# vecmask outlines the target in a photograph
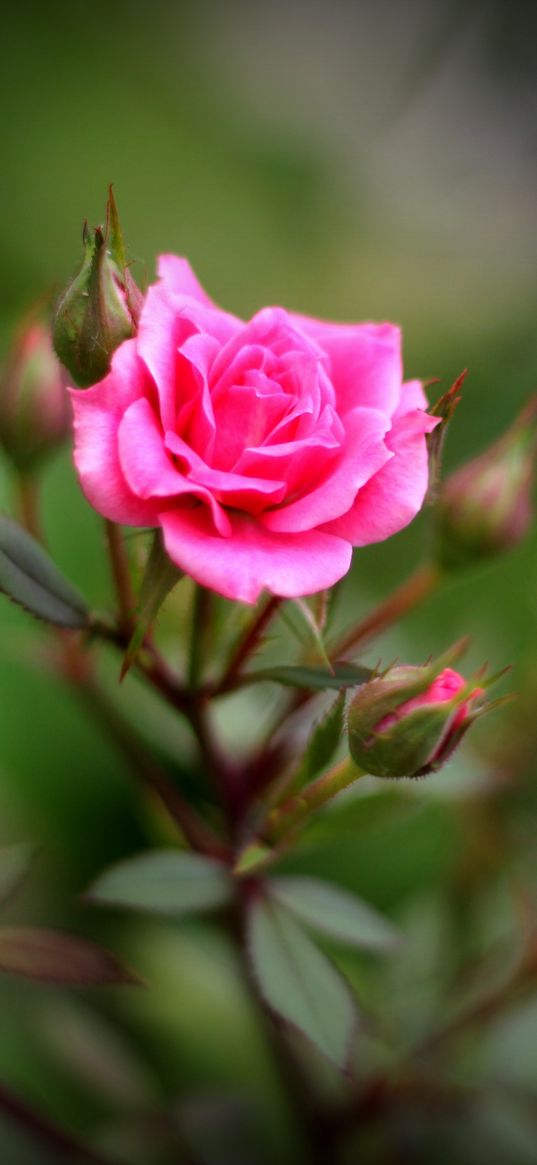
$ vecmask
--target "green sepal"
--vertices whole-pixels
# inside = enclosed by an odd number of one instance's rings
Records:
[[[125,654],[120,675],[122,681],[134,663],[145,639],[163,603],[173,588],[184,575],[172,562],[165,551],[160,529],[154,535],[141,586],[135,628]]]

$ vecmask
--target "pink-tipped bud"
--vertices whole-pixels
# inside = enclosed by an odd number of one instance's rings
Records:
[[[516,546],[525,535],[533,519],[533,490],[537,428],[537,398],[534,398],[506,433],[485,452],[464,465],[447,479],[441,491],[437,511],[437,543],[439,563],[447,569],[456,569],[478,559],[494,556]]]
[[[110,187],[107,209],[106,228],[98,227],[91,231],[84,224],[83,237],[84,254],[80,269],[61,296],[56,306],[53,323],[53,342],[57,354],[79,387],[88,387],[102,379],[108,373],[113,353],[122,342],[135,334],[143,298],[128,268],[116,204]]]
[[[49,331],[41,322],[34,320],[21,330],[14,342],[0,373],[0,443],[8,457],[20,472],[27,473],[33,471],[44,457],[60,445],[68,435],[71,427],[71,412],[66,386],[66,376],[53,350]]]
[[[350,753],[355,763],[372,775],[390,778],[423,776],[440,768],[448,759],[472,722],[485,710],[484,689],[473,682],[469,682],[450,667],[444,667],[445,657],[435,664],[424,666],[395,666],[360,688],[349,705],[347,722]]]

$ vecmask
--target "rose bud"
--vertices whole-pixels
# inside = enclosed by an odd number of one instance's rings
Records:
[[[484,689],[473,681],[468,682],[450,667],[444,667],[446,657],[428,666],[395,666],[360,688],[350,703],[347,723],[350,754],[355,763],[372,775],[391,778],[423,776],[440,768],[450,756],[472,722],[484,711]],[[454,660],[453,651],[447,658]]]
[[[53,342],[57,354],[79,386],[88,387],[103,378],[109,370],[112,355],[121,343],[135,334],[143,298],[128,269],[116,205],[110,187],[106,228],[98,227],[91,232],[85,223],[83,230],[84,255],[80,269],[61,296],[56,306],[53,324]]]
[[[15,340],[0,373],[0,444],[16,468],[23,473],[31,472],[45,456],[61,444],[71,430],[71,409],[66,387],[66,376],[54,353],[48,329],[40,322],[34,319],[21,330]]]
[[[526,534],[533,518],[532,492],[533,488],[537,410],[537,397],[530,402],[507,432],[485,452],[464,465],[445,482],[439,498],[437,513],[437,551],[440,564],[447,569],[455,569],[477,559],[494,556],[518,544]]]

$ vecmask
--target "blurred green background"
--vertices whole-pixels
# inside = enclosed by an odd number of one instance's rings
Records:
[[[1,55],[0,348],[4,352],[17,319],[37,297],[61,287],[78,261],[82,220],[102,221],[108,184],[113,181],[136,277],[151,282],[158,252],[185,254],[214,300],[246,317],[267,302],[334,319],[388,319],[402,323],[408,376],[439,377],[445,389],[464,367],[470,369],[446,454],[452,467],[501,433],[537,381],[536,67],[537,10],[530,0],[357,1],[184,3],[100,2],[91,5],[20,3],[4,14]],[[107,942],[148,977],[148,990],[72,994],[0,980],[0,1075],[56,1118],[118,1151],[120,1161],[150,1165],[183,1159],[174,1139],[176,1111],[208,1165],[300,1160],[299,1134],[261,1031],[241,989],[234,958],[216,926],[150,924],[85,909],[77,898],[104,864],[166,837],[164,822],[131,785],[124,761],[74,696],[49,677],[43,663],[47,637],[5,602],[0,605],[0,841],[28,840],[39,846],[34,875],[9,917],[69,927]],[[367,655],[420,661],[466,632],[473,636],[468,665],[512,663],[517,702],[480,727],[449,769],[416,790],[371,787],[347,815],[342,839],[315,834],[292,865],[350,885],[398,919],[410,938],[403,954],[383,964],[339,958],[377,1020],[365,1025],[357,1069],[366,1076],[402,1052],[432,1017],[441,1018],[466,963],[492,952],[492,981],[518,940],[517,896],[535,895],[535,697],[537,693],[537,536],[536,532],[504,560],[462,573]],[[393,1139],[373,1128],[348,1158],[374,1162],[533,1162],[537,1129],[537,1003],[526,998],[440,1065],[440,1072],[479,1089],[469,1113],[397,1109]],[[84,503],[66,450],[51,463],[44,480],[44,522],[50,547],[63,569],[98,607],[111,599],[100,522]],[[357,552],[338,618],[364,612],[427,555],[429,523],[425,516],[388,544]],[[105,677],[124,712],[179,765],[189,768],[189,740],[155,703],[148,708],[134,679],[117,691],[111,661],[104,660]],[[2,1161],[45,1162],[6,1126]],[[247,714],[262,713],[255,703],[227,708],[227,731],[240,737]],[[5,464],[0,465],[0,504],[12,510],[12,484]],[[501,771],[508,779],[500,796],[489,794],[489,775]],[[314,1065],[325,1090],[340,1087],[327,1069]],[[174,636],[173,611],[163,628]]]

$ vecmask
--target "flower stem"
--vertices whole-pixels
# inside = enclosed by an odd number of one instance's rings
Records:
[[[105,523],[106,538],[112,574],[118,605],[120,627],[129,638],[134,630],[134,617],[135,601],[131,583],[129,564],[120,527],[106,518]]]
[[[191,691],[195,691],[200,683],[205,654],[205,648],[209,624],[212,597],[210,592],[199,584],[195,584],[190,641],[188,675],[188,683]]]
[[[367,616],[353,627],[335,643],[331,651],[332,658],[338,659],[360,647],[395,623],[416,607],[436,589],[443,575],[435,563],[426,563],[421,566]]]
[[[435,564],[426,563],[421,566],[365,618],[352,627],[330,647],[329,653],[331,660],[339,660],[383,632],[416,607],[434,591],[442,579],[442,573]],[[309,690],[299,690],[288,701],[269,731],[271,739],[293,714],[312,700],[316,693]]]
[[[184,798],[177,786],[169,780],[167,775],[155,762],[131,728],[117,713],[93,675],[87,671],[75,688],[94,717],[100,722],[120,748],[134,773],[145,785],[155,793],[194,850],[225,861],[229,860],[229,851],[220,839]]]
[[[259,644],[265,630],[276,613],[282,601],[279,596],[271,596],[261,608],[252,621],[241,639],[232,655],[227,668],[214,694],[221,694],[232,689],[235,685],[244,664],[255,650]]]
[[[42,542],[42,532],[39,508],[39,490],[36,476],[25,473],[18,473],[16,482],[17,506],[21,523],[30,534],[38,541]]]
[[[366,774],[348,758],[344,760],[324,774],[298,794],[274,809],[270,813],[262,833],[270,841],[280,842],[305,822],[314,811],[320,808],[335,796]]]

